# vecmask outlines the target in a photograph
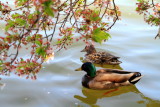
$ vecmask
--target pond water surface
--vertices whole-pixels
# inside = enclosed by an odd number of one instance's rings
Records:
[[[121,87],[116,90],[107,90],[99,91],[87,89],[81,86],[81,79],[85,72],[75,72],[74,70],[80,67],[82,63],[80,59],[86,54],[79,52],[86,46],[82,43],[78,43],[74,44],[67,50],[63,50],[55,54],[55,59],[48,64],[44,64],[44,67],[38,75],[38,79],[34,81],[30,80],[25,80],[24,78],[20,78],[16,76],[4,77],[0,82],[7,84],[4,88],[0,90],[0,106],[3,107],[147,107],[160,107],[160,57],[160,39],[154,39],[155,35],[157,34],[158,28],[149,26],[143,21],[143,17],[138,15],[135,11],[135,1],[131,0],[115,0],[119,5],[122,12],[122,20],[117,23],[116,24],[111,31],[112,38],[106,42],[101,45],[97,44],[95,45],[98,50],[108,51],[113,54],[121,57],[121,61],[124,62],[118,67],[125,70],[137,71],[141,72],[144,76],[135,86],[131,86]],[[97,67],[98,70],[101,67]]]

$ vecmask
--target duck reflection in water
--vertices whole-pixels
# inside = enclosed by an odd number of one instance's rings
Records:
[[[88,89],[83,87],[82,90],[82,94],[85,96],[78,95],[74,95],[74,99],[75,98],[81,101],[86,104],[90,105],[92,107],[101,107],[98,105],[97,104],[98,99],[106,98],[110,98],[115,96],[119,96],[125,94],[131,94],[133,97],[133,94],[135,94],[134,99],[139,99],[134,103],[142,104],[148,106],[160,107],[157,105],[160,105],[160,101],[151,99],[151,98],[146,97],[137,89],[135,85],[131,85],[133,86],[125,86],[114,89],[106,90],[96,90]],[[120,100],[122,100],[121,98]]]

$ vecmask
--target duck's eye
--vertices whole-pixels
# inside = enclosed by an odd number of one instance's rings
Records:
[[[117,58],[113,58],[110,60],[114,61],[117,61]]]

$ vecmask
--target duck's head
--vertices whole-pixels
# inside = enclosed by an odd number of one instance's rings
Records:
[[[88,76],[93,77],[95,77],[96,73],[96,69],[94,65],[90,62],[85,62],[81,67],[81,68],[75,70],[77,71],[81,71],[82,70],[86,72]]]
[[[91,54],[96,52],[96,50],[94,46],[94,45],[91,44],[86,46],[85,47],[81,52],[87,52],[87,54]]]

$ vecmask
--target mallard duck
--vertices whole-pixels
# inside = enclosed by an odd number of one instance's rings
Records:
[[[87,74],[84,75],[82,79],[82,85],[87,88],[94,89],[98,89],[100,90],[105,89],[109,89],[116,88],[121,86],[125,86],[132,85],[136,83],[140,80],[142,76],[141,73],[137,72],[132,72],[126,71],[115,69],[100,69],[96,71],[96,69],[94,65],[90,62],[87,62],[83,64],[80,69],[76,69],[76,71],[82,70],[86,72]]]
[[[87,55],[86,53],[84,61],[87,62],[91,62],[95,64],[104,64],[117,65],[121,63],[123,63],[117,59],[121,58],[116,56],[115,56],[107,52],[97,52],[95,48],[92,44],[91,44],[87,46],[80,52],[87,52]]]

